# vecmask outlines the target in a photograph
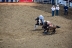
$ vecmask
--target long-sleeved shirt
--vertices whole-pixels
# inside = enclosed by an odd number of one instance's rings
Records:
[[[40,15],[39,17],[40,21],[41,19],[43,23],[44,21],[44,16]]]
[[[57,7],[56,6],[56,10],[59,10],[61,8]]]
[[[39,19],[43,19],[45,18],[41,15],[40,14]]]
[[[54,11],[55,11],[55,7],[52,7],[51,10]]]

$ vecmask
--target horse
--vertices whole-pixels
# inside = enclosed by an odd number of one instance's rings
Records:
[[[47,24],[47,23],[46,21],[42,27],[44,30],[45,35],[46,34],[50,34],[50,35],[55,33],[56,32],[56,28],[60,28],[60,26],[52,24]]]
[[[41,19],[40,20],[38,16],[35,20],[37,21],[35,25],[34,30],[36,30],[38,26],[43,26],[43,24],[45,21],[44,19],[43,23]]]

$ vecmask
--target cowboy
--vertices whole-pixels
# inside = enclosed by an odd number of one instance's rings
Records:
[[[43,33],[47,34],[49,31],[49,27],[51,26],[51,22],[49,21],[45,21],[43,27],[41,27],[45,30],[44,31]]]
[[[44,24],[43,29],[44,27],[44,33],[47,34],[48,34],[48,33],[51,28],[52,26],[53,28],[53,24],[49,21],[46,21]],[[55,29],[51,30],[54,31],[50,34],[55,33]]]
[[[47,30],[49,26],[51,23],[50,21],[45,21],[43,27],[41,27],[45,29],[43,30]]]
[[[40,19],[42,24],[44,23],[44,16],[42,15],[40,15],[39,18]]]

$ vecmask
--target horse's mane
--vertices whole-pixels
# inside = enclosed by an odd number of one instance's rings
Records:
[[[34,20],[39,20],[39,17],[38,17]]]

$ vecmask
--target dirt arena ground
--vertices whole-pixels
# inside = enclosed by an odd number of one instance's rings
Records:
[[[21,4],[23,5],[11,4],[13,5],[7,4],[0,4],[0,48],[72,48],[72,19],[71,17],[72,15],[69,14],[69,16],[64,16],[60,10],[60,14],[61,15],[52,17],[51,15],[51,11],[50,9],[51,5],[49,4],[31,4],[33,5],[29,4],[28,7],[25,3],[25,5]],[[56,29],[56,34],[52,35],[43,35],[42,31],[43,33],[43,31],[40,26],[35,32],[34,30],[35,18],[40,15],[41,13],[45,18],[45,20],[48,20],[52,22],[53,24],[58,25],[62,28],[58,29]]]

